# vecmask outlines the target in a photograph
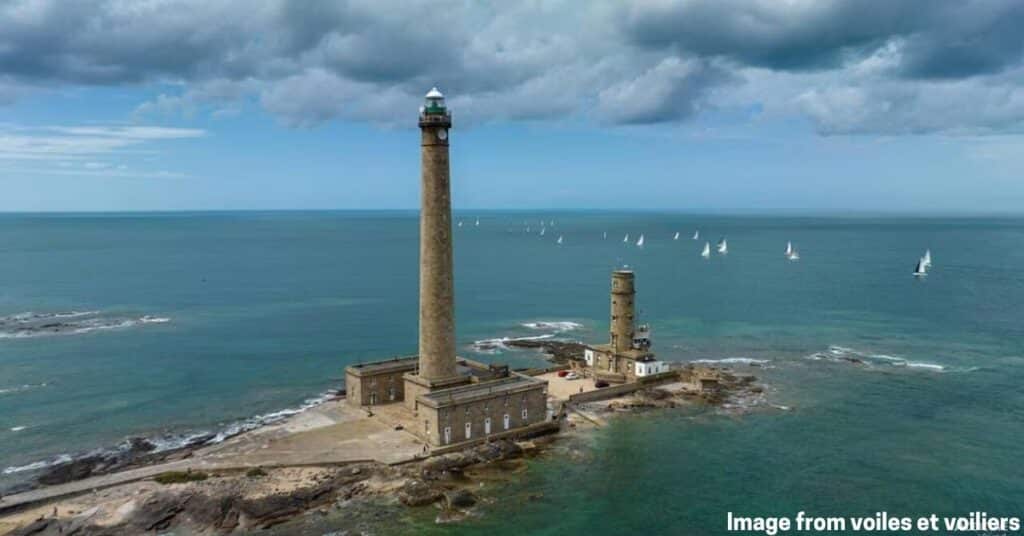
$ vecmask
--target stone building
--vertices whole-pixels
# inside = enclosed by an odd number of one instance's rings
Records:
[[[587,367],[593,374],[595,378],[618,383],[634,381],[638,378],[669,371],[668,363],[657,360],[651,350],[650,330],[647,325],[636,325],[635,310],[635,278],[633,270],[613,270],[611,288],[611,315],[610,340],[609,344],[587,346],[584,351],[584,359]]]
[[[350,366],[345,370],[348,403],[362,406],[403,402],[410,418],[417,424],[412,431],[433,445],[442,446],[500,434],[508,434],[547,420],[547,382],[509,371],[507,367],[490,366],[458,358],[455,353],[454,289],[449,158],[449,134],[451,115],[440,92],[435,88],[426,94],[426,103],[420,108],[421,150],[420,273],[419,288],[419,351],[417,356]]]

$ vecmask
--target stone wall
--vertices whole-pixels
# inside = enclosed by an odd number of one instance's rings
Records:
[[[508,431],[547,421],[547,402],[543,384],[538,384],[535,388],[507,395],[499,394],[492,398],[459,404],[454,404],[435,409],[421,404],[417,413],[417,428],[414,432],[427,440],[431,444],[437,446],[446,445],[444,438],[444,428],[450,428],[450,440],[448,444],[454,444],[494,435],[505,432],[505,415],[508,415]],[[466,438],[466,427],[469,423],[470,435]],[[490,418],[490,429],[488,433],[486,422]]]
[[[403,370],[358,376],[350,372],[346,372],[346,399],[352,404],[363,406],[377,405],[398,402],[403,400],[405,396],[403,374]]]

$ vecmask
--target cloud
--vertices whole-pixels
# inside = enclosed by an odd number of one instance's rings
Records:
[[[572,0],[493,3],[452,0],[415,0],[399,4],[370,0],[307,1],[271,0],[155,0],[140,2],[121,0],[11,0],[0,5],[0,105],[34,88],[91,85],[119,86],[145,84],[178,87],[137,105],[134,116],[141,123],[158,116],[208,113],[216,117],[230,115],[251,101],[292,127],[310,127],[335,119],[407,125],[425,90],[436,84],[448,93],[460,124],[488,121],[580,118],[610,124],[646,124],[684,122],[706,109],[729,103],[744,108],[774,106],[807,116],[825,133],[994,131],[1018,128],[1011,75],[1022,69],[1024,4],[1018,0],[974,0],[962,2],[867,0],[656,0],[626,4],[609,1],[588,2],[585,9]],[[979,99],[991,106],[992,114],[935,113],[934,91],[956,103]],[[886,115],[906,125],[898,128]],[[754,86],[767,80],[771,88]]]
[[[60,125],[44,127],[29,127],[7,124],[0,126],[0,161],[6,174],[78,175],[89,176],[145,178],[165,178],[184,177],[182,173],[164,170],[156,171],[132,168],[117,161],[141,154],[152,154],[158,152],[154,145],[176,140],[201,138],[207,134],[202,130],[151,126],[97,125]]]

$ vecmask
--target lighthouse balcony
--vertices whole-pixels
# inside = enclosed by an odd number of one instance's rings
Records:
[[[442,126],[447,127],[451,125],[451,112],[442,108],[436,111],[432,111],[431,109],[421,109],[419,117],[419,122],[420,126]]]

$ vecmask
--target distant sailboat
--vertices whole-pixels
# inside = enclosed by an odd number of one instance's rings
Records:
[[[711,252],[710,247],[710,243],[706,242],[704,247],[701,253],[701,255],[704,259],[710,258]]]
[[[463,222],[462,221],[458,221],[457,225],[458,227],[462,227],[463,226]]]
[[[673,237],[673,240],[678,240],[680,236],[680,234],[677,230],[677,233],[676,231]]]
[[[717,249],[718,253],[724,255],[728,253],[727,241],[724,237],[717,243]]]
[[[922,259],[922,260],[926,269],[931,268],[932,264],[932,260],[930,250],[931,249],[927,249]]]
[[[542,227],[542,228],[539,234],[540,236],[544,236],[546,232],[546,228]]]
[[[623,241],[624,243],[628,243],[629,241],[629,234],[627,233],[624,238]]]
[[[607,239],[607,231],[606,231],[604,232],[603,233],[603,239]]]
[[[800,257],[798,250],[794,248],[787,256],[788,260],[793,261],[797,261],[801,258]]]
[[[793,251],[792,241],[788,241],[786,246],[785,253],[785,254],[788,258],[788,256],[792,255]]]
[[[479,226],[480,225],[480,221],[478,217],[475,221],[475,226]]]
[[[563,242],[563,237],[564,236],[560,235],[556,242],[558,244],[562,244]]]
[[[914,276],[919,278],[927,276],[927,266],[925,263],[925,259],[922,257],[918,262],[913,273]]]
[[[645,235],[641,234],[636,244],[639,247],[643,247],[644,245],[644,236]]]
[[[699,234],[699,230],[696,230],[692,238],[694,240],[698,240],[700,235]]]

